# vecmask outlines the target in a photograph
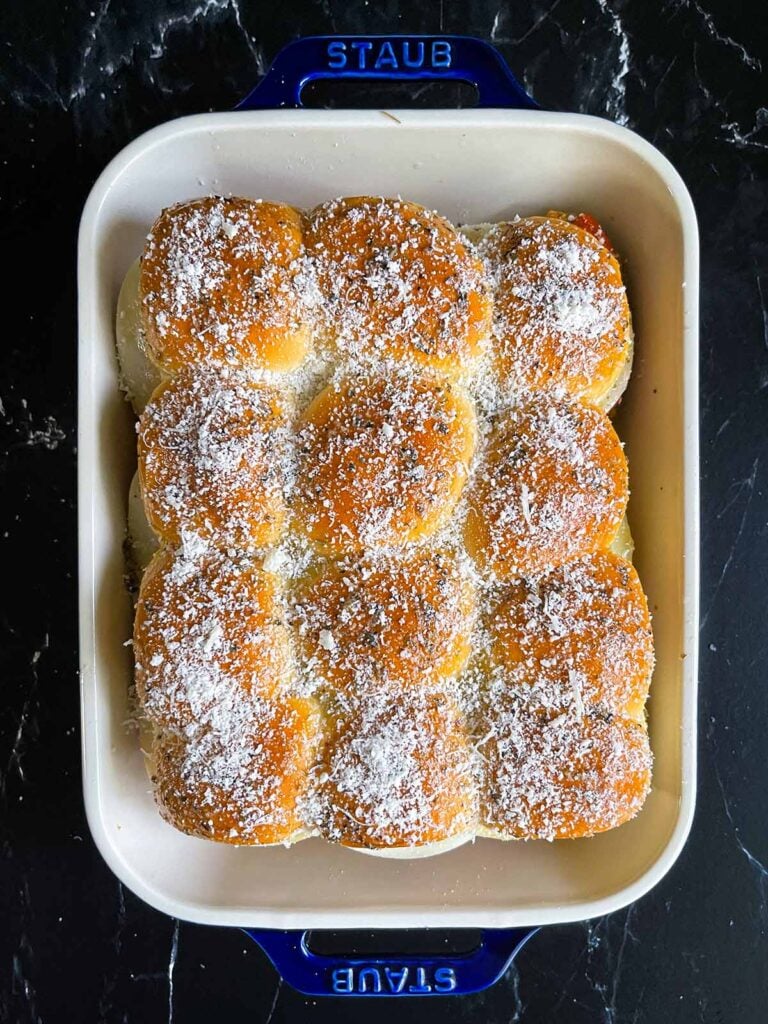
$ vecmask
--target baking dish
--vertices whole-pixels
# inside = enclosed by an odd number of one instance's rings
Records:
[[[479,956],[452,964],[440,983],[436,966],[396,959],[412,971],[409,984],[364,974],[367,963],[321,964],[311,957],[301,936],[263,929],[454,927],[507,928],[511,933],[488,932],[484,941],[485,983],[496,977],[533,926],[584,919],[615,910],[644,894],[670,868],[685,841],[694,809],[695,782],[698,585],[698,246],[695,214],[684,184],[664,156],[632,132],[598,118],[536,110],[493,49],[476,39],[411,37],[411,67],[402,67],[403,39],[302,39],[280,54],[268,77],[241,106],[298,106],[302,84],[313,77],[454,77],[476,82],[482,107],[469,110],[244,110],[187,117],[156,128],[127,146],[98,178],[84,209],[79,238],[79,501],[81,682],[85,803],[91,832],[105,860],[126,885],[150,904],[183,920],[256,929],[284,973],[296,962],[304,973],[293,981],[304,990],[406,995],[477,989]],[[657,661],[648,712],[655,765],[654,789],[639,817],[617,830],[589,839],[554,844],[481,841],[429,860],[373,860],[313,838],[291,849],[235,849],[187,837],[166,826],[155,809],[137,738],[125,728],[131,665],[131,603],[122,583],[125,501],[136,458],[132,416],[118,389],[112,318],[120,283],[160,208],[211,191],[274,198],[306,208],[333,194],[400,194],[438,210],[458,223],[477,223],[554,208],[591,211],[604,225],[623,258],[637,338],[634,373],[616,422],[628,450],[632,489],[629,516],[636,544],[636,562],[653,610]]]

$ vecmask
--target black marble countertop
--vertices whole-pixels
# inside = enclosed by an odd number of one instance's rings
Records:
[[[278,4],[244,0],[28,1],[4,6],[2,14],[2,220],[5,317],[0,355],[0,571],[2,575],[0,757],[0,1020],[11,1022],[301,1021],[410,1020],[664,1024],[755,1024],[768,1019],[768,759],[766,755],[768,624],[768,212],[768,23],[764,5],[715,0],[548,0],[530,3],[285,0]],[[493,40],[543,107],[602,115],[631,127],[662,150],[682,173],[698,208],[702,245],[701,413],[703,528],[699,797],[693,832],[678,862],[653,892],[628,909],[589,923],[543,929],[528,945],[503,980],[486,994],[458,999],[366,1003],[305,999],[282,984],[259,950],[239,933],[176,922],[142,904],[110,874],[89,837],[82,807],[77,664],[75,497],[75,235],[81,208],[93,180],[113,154],[146,128],[185,113],[229,108],[250,88],[282,44],[294,36],[325,32],[467,32]]]

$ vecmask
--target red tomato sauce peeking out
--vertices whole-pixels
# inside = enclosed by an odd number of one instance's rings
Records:
[[[599,222],[590,214],[585,213],[573,214],[569,214],[559,211],[552,210],[548,212],[547,216],[561,218],[566,220],[570,223],[594,236],[598,241],[602,245],[611,252],[615,254],[615,250],[610,240]]]
[[[591,234],[606,248],[613,253],[614,249],[608,237],[603,228],[599,223],[592,215],[585,213],[580,213],[569,219],[574,225],[581,228]]]

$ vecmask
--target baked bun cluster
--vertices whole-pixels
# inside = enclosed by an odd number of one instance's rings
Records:
[[[117,338],[123,383],[138,414],[138,470],[129,501],[129,557],[138,588],[134,634],[136,696],[152,736],[148,759],[157,802],[168,823],[191,835],[237,845],[287,844],[315,834],[361,851],[391,856],[429,856],[474,838],[577,838],[613,828],[637,814],[650,788],[651,760],[644,709],[654,661],[648,605],[628,554],[626,458],[607,412],[625,387],[632,359],[632,324],[617,258],[594,219],[557,213],[462,229],[411,201],[373,197],[336,198],[308,212],[252,199],[207,197],[165,209],[150,231],[140,263],[130,269],[118,303]]]

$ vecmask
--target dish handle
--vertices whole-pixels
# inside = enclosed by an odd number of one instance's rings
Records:
[[[259,945],[286,982],[301,993],[314,996],[425,996],[470,994],[489,988],[499,979],[537,928],[512,928],[497,930],[482,930],[480,944],[469,953],[453,954],[374,956],[366,958],[313,953],[309,948],[307,931],[295,930],[243,929]]]
[[[376,36],[320,36],[301,38],[290,43],[280,51],[263,79],[238,105],[237,110],[298,108],[302,106],[301,93],[307,83],[317,79],[414,81],[459,80],[474,85],[478,93],[478,108],[539,109],[517,80],[498,51],[485,40],[468,36],[404,35]]]

